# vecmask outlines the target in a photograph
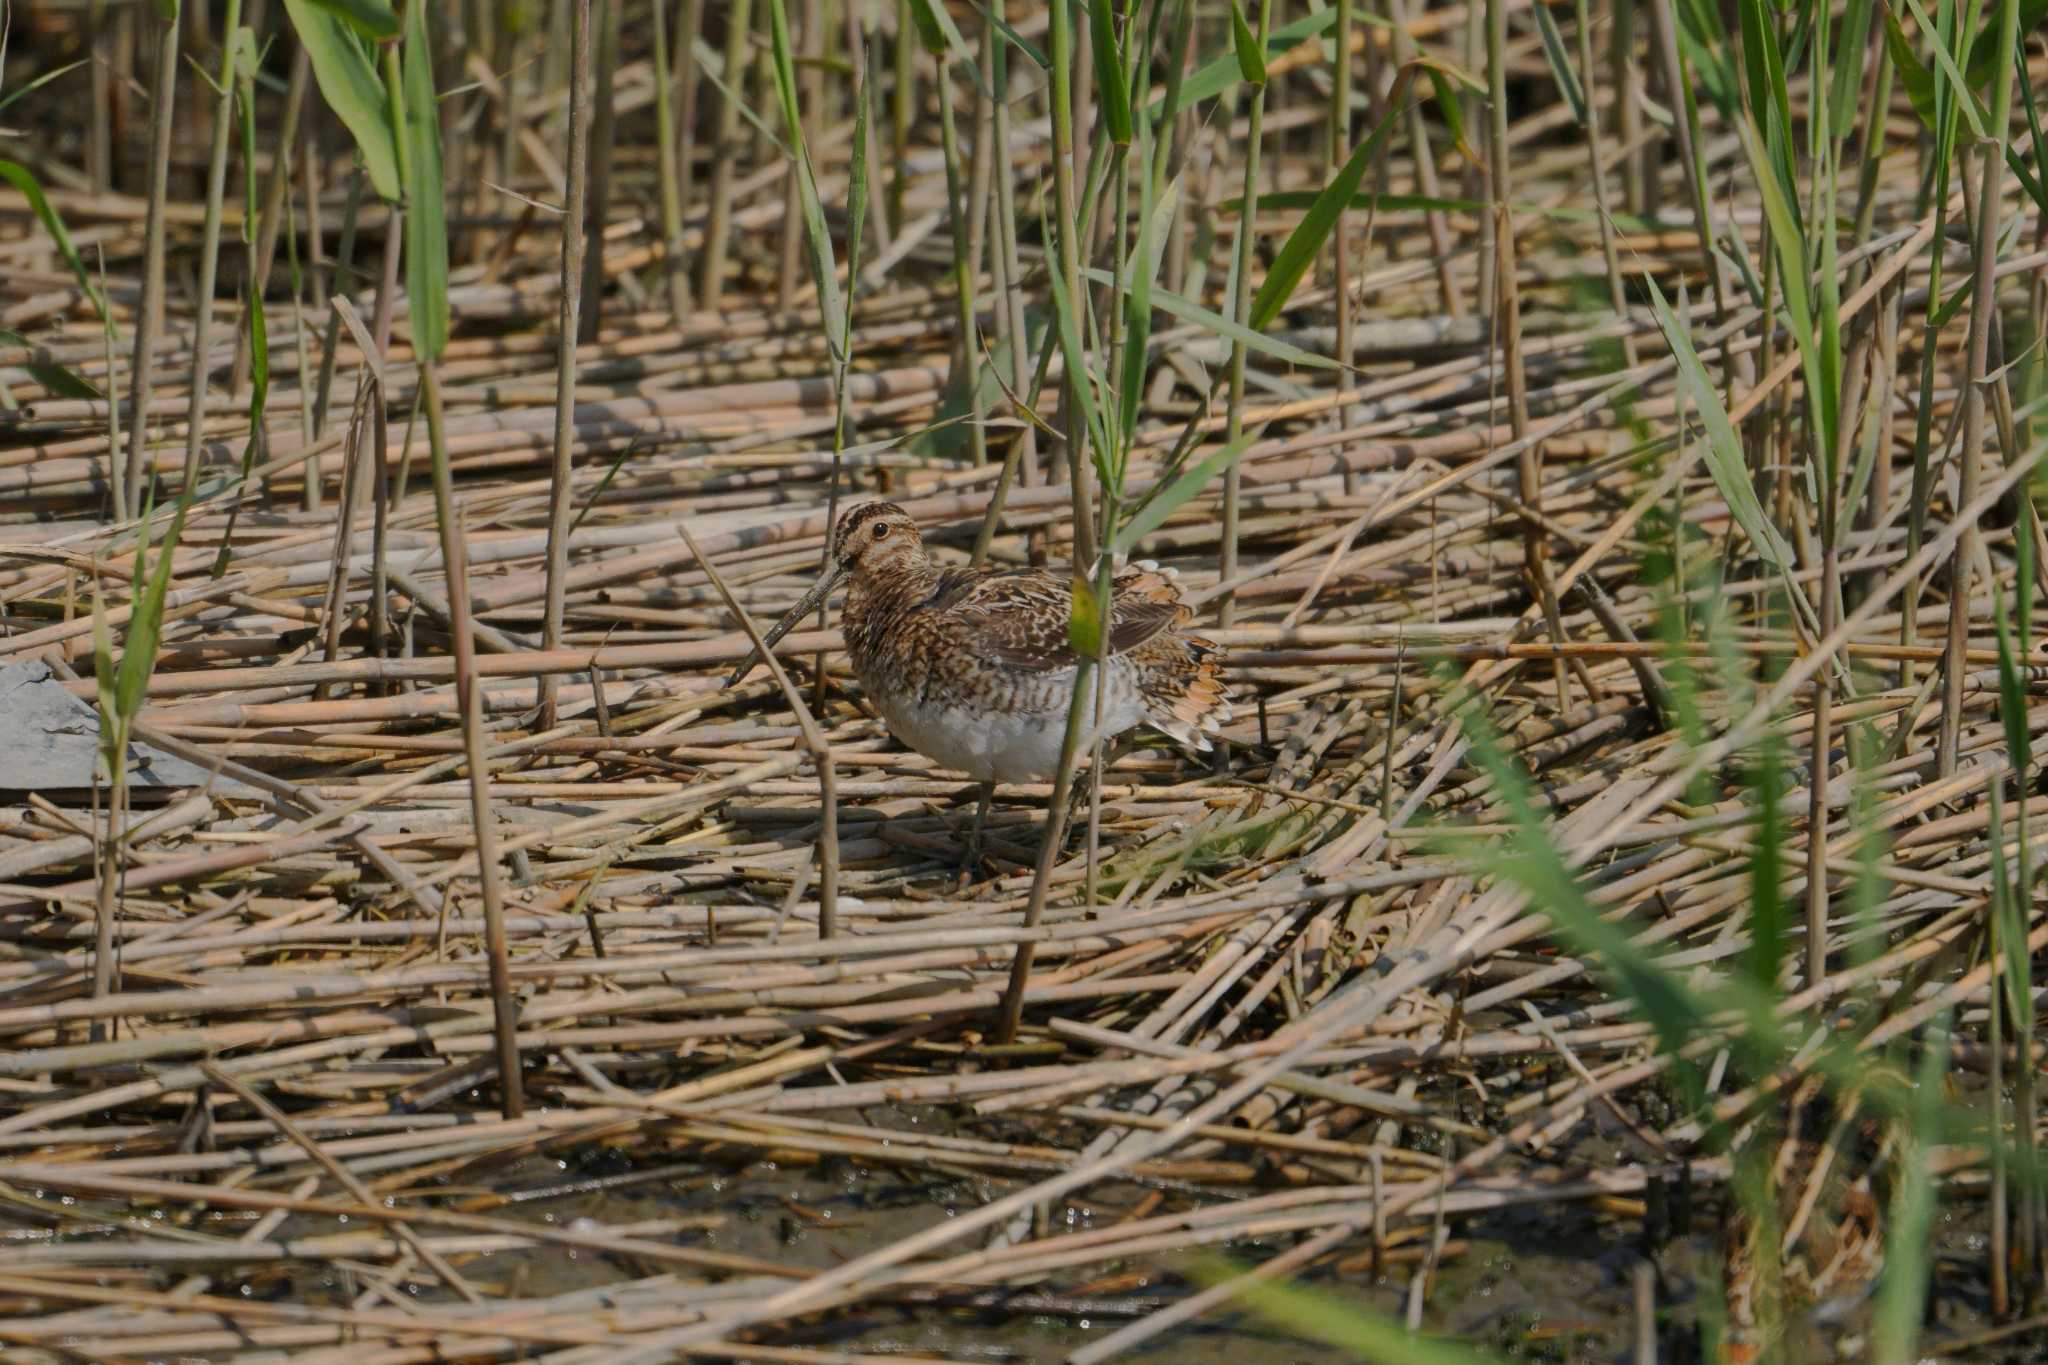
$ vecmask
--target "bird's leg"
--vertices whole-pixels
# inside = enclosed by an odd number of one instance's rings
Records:
[[[990,809],[995,788],[995,782],[980,783],[976,812],[965,854],[958,872],[958,885],[963,888],[969,883],[979,866],[985,826]]]
[[[1097,784],[1096,775],[1098,771],[1104,781],[1115,764],[1138,747],[1135,737],[1127,733],[1107,739],[1103,744],[1099,771],[1091,764],[1085,781],[1077,774],[1070,793],[1065,836],[1068,841],[1087,828],[1093,792]]]

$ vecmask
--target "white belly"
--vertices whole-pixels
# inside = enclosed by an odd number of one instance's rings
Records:
[[[961,703],[958,699],[920,701],[878,691],[871,694],[896,739],[946,768],[962,772],[978,780],[1011,783],[1051,779],[1057,772],[1072,689],[1073,670],[1045,679],[1054,709],[998,709]],[[1099,736],[1084,730],[1080,752],[1083,757],[1096,738],[1111,738],[1143,720],[1143,710],[1136,692],[1112,674]],[[1092,695],[1084,706],[1083,727],[1093,722]]]

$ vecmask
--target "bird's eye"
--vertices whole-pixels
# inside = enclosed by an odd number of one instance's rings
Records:
[[[889,529],[887,525],[879,523],[874,527],[874,539],[880,540],[886,537]]]

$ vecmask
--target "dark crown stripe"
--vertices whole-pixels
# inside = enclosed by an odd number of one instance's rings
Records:
[[[852,508],[842,515],[839,526],[839,535],[842,540],[867,522],[887,515],[905,516],[901,508],[889,502],[871,502]]]

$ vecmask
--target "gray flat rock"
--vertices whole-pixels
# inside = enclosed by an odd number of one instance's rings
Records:
[[[0,794],[89,789],[95,782],[100,720],[93,706],[71,693],[42,660],[33,660],[0,667]],[[128,777],[131,788],[176,789],[206,787],[223,794],[247,794],[247,787],[139,742],[129,744]]]

